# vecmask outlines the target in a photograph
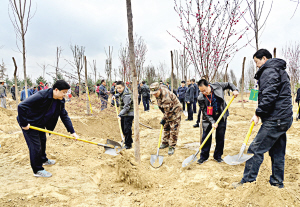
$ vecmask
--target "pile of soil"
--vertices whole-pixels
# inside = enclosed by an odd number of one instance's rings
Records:
[[[241,180],[245,164],[230,166],[225,163],[220,164],[214,161],[212,157],[215,145],[214,136],[209,160],[202,165],[192,164],[186,168],[181,167],[183,160],[194,153],[199,146],[200,129],[191,127],[196,121],[191,122],[184,121],[184,115],[182,118],[177,148],[174,155],[168,156],[167,149],[160,150],[160,155],[164,156],[163,165],[157,170],[150,165],[150,154],[156,154],[156,149],[160,128],[159,123],[163,114],[151,104],[150,112],[144,112],[142,103],[140,107],[140,122],[154,128],[150,129],[140,126],[141,164],[136,163],[134,157],[134,149],[123,151],[119,156],[112,156],[105,154],[102,147],[52,135],[47,137],[47,157],[57,161],[56,165],[44,167],[54,175],[47,179],[33,177],[30,165],[28,149],[21,131],[16,120],[17,112],[13,106],[12,100],[8,100],[12,107],[7,109],[0,108],[0,206],[300,206],[300,162],[299,139],[300,121],[295,121],[288,133],[285,173],[285,188],[281,189],[271,186],[268,182],[271,171],[271,162],[267,153],[256,182],[234,189],[230,184]],[[92,104],[94,115],[86,115],[86,105],[85,100],[73,98],[71,102],[66,103],[66,108],[72,120],[76,132],[81,138],[100,143],[105,143],[107,138],[121,141],[115,110],[112,106],[101,112],[98,106],[100,101],[92,94]],[[224,155],[234,155],[238,153],[250,126],[250,120],[255,111],[255,102],[244,103],[245,109],[241,108],[241,104],[236,99],[230,108],[230,115],[228,119]],[[63,124],[60,120],[55,131],[68,134]],[[260,127],[256,125],[250,138],[249,145]],[[186,148],[187,144],[194,147]],[[294,109],[295,114],[297,109],[295,104]],[[193,114],[196,120],[197,114]]]

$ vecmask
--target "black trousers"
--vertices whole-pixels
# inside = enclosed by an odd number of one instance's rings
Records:
[[[45,152],[46,148],[46,134],[43,132],[38,131],[31,129],[27,130],[23,130],[22,128],[23,134],[24,136],[29,149],[30,159],[31,166],[34,173],[36,173],[41,170],[44,170],[43,166],[42,168],[43,163],[47,161],[48,159]]]
[[[122,116],[121,119],[121,126],[123,134],[125,138],[125,145],[128,146],[132,146],[133,141],[132,138],[132,125],[134,117],[132,116]]]
[[[200,106],[199,109],[196,123],[199,124],[200,122],[201,110]]]
[[[139,94],[138,97],[138,105],[140,105],[141,99],[141,94]]]
[[[188,118],[188,120],[193,120],[193,115],[192,104],[194,103],[187,103]]]
[[[149,110],[149,106],[150,96],[145,96],[147,97],[142,97],[144,109],[144,111],[148,111]]]
[[[179,100],[182,105],[183,109],[184,112],[185,110],[185,98],[180,98]]]
[[[227,122],[222,119],[219,123],[217,129],[214,131],[216,131],[216,135],[215,137],[216,141],[216,145],[214,153],[214,159],[220,159],[223,154],[224,145],[225,139],[226,126]],[[204,160],[208,159],[212,141],[212,134],[210,137],[202,148],[200,158]],[[211,126],[210,124],[206,130],[203,130],[202,142],[204,141],[206,137],[209,133],[212,128],[212,124]]]
[[[193,113],[197,113],[197,106],[196,108],[197,104],[197,99],[198,98],[194,99],[193,106]]]

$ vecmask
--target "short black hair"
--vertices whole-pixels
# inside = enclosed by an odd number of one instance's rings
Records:
[[[116,85],[123,85],[121,86],[125,87],[125,85],[123,81],[117,81]]]
[[[36,86],[33,87],[36,88]]]
[[[54,91],[56,88],[61,91],[61,90],[70,89],[70,85],[64,80],[57,80],[53,86],[54,87],[52,87]]]
[[[261,60],[264,56],[268,59],[272,59],[272,55],[268,50],[264,49],[259,49],[253,56],[253,60],[255,56],[256,58]]]
[[[143,81],[142,80],[142,84],[145,84],[147,82]]]
[[[113,82],[116,83],[117,83],[117,81]]]
[[[161,79],[160,82],[163,82]]]
[[[97,85],[98,86],[100,86],[99,82]]]
[[[185,84],[187,82],[184,81],[182,81],[180,82]]]
[[[104,81],[105,82],[104,78],[102,81],[101,79],[101,85]]]
[[[206,86],[206,88],[209,84],[209,82],[205,79],[201,79],[200,81],[199,79],[198,86],[202,87],[200,86]]]
[[[191,79],[192,82],[195,82],[195,79]]]

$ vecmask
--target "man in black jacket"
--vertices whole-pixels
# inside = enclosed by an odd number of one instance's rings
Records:
[[[15,84],[13,84],[13,86],[11,88],[12,99],[15,100],[16,100],[15,93]]]
[[[286,62],[281,59],[273,58],[270,52],[265,49],[259,49],[253,56],[256,65],[259,69],[254,78],[258,80],[259,87],[258,100],[258,106],[251,122],[254,121],[256,125],[261,117],[262,124],[260,129],[255,138],[249,147],[248,153],[254,154],[252,158],[247,161],[245,167],[243,177],[241,181],[233,184],[235,188],[242,185],[247,182],[251,182],[255,181],[259,171],[260,166],[264,158],[264,153],[269,152],[272,163],[272,174],[269,181],[272,186],[283,188],[285,158],[286,142],[286,132],[291,126],[293,119],[292,103],[290,79],[286,71]]]
[[[298,88],[297,93],[296,100],[294,100],[298,103],[298,107],[299,109],[300,101],[300,88]],[[298,116],[296,120],[300,119],[300,113],[298,108],[298,114],[295,116]]]
[[[185,85],[185,81],[181,81],[181,85],[182,86],[178,87],[177,94],[177,96],[179,100],[182,105],[183,111],[185,111],[185,95],[187,88]]]
[[[192,121],[193,119],[193,114],[192,105],[194,101],[194,93],[195,89],[193,83],[192,85],[191,80],[187,80],[188,89],[186,90],[185,97],[185,102],[187,103],[188,119],[187,117],[186,121]]]
[[[228,110],[224,115],[219,124],[215,124],[222,112],[223,112],[227,105],[225,101],[224,94],[224,90],[229,89],[233,91],[233,96],[237,97],[239,93],[235,85],[231,83],[222,83],[216,82],[218,83],[210,84],[206,79],[201,79],[198,83],[199,89],[201,93],[198,98],[199,105],[201,110],[203,114],[203,121],[202,125],[203,129],[202,143],[206,137],[209,133],[213,126],[216,130],[216,135],[215,137],[216,141],[216,145],[214,153],[214,159],[219,163],[223,162],[222,156],[223,154],[225,135],[227,122],[227,118],[229,114]],[[198,161],[198,165],[204,163],[209,157],[210,147],[211,149],[212,135],[210,137],[202,148],[200,158]]]
[[[141,89],[141,94],[144,107],[144,111],[148,111],[150,110],[149,106],[150,96],[150,91],[149,86],[147,86],[145,81],[142,81],[141,87],[140,91]]]
[[[191,79],[192,84],[193,84],[195,89],[194,92],[194,96],[193,109],[193,113],[197,113],[197,108],[196,110],[197,106],[197,99],[199,95],[199,90],[198,86],[195,82],[195,79]]]
[[[26,99],[18,105],[18,115],[17,119],[22,131],[29,149],[31,166],[35,177],[50,177],[53,175],[45,170],[44,171],[43,165],[54,165],[56,161],[48,159],[45,152],[46,148],[46,134],[29,128],[31,125],[42,128],[45,128],[52,131],[55,127],[57,123],[59,116],[70,134],[71,133],[73,137],[78,138],[76,134],[71,121],[65,108],[65,101],[64,97],[70,87],[68,83],[63,80],[59,80],[49,89],[40,91]]]

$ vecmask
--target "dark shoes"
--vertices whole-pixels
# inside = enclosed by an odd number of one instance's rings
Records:
[[[170,146],[168,151],[168,155],[173,155],[175,151],[175,147],[171,146]]]
[[[207,160],[201,159],[200,159],[196,162],[201,165],[202,164],[208,160],[206,159]]]
[[[168,145],[170,144],[165,144],[163,143],[161,144],[159,149],[164,149],[170,146]]]
[[[225,161],[221,158],[218,159],[215,159],[215,161],[218,161],[216,162],[221,163]]]
[[[130,145],[131,146],[125,145],[125,149],[131,149],[133,147]]]
[[[185,121],[192,121],[194,120],[185,119]]]
[[[194,128],[198,128],[199,127],[199,123],[195,123],[197,124],[193,125]]]

